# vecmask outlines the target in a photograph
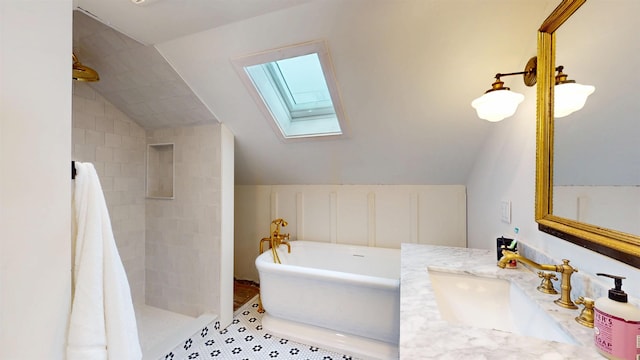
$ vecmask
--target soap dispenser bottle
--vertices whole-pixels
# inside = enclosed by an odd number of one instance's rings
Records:
[[[594,334],[595,345],[600,353],[608,359],[621,360],[636,360],[640,359],[640,309],[628,303],[628,296],[622,289],[622,281],[624,277],[600,273],[596,275],[609,277],[614,279],[615,287],[609,290],[608,297],[601,297],[595,301]]]

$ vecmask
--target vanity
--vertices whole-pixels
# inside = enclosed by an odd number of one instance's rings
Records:
[[[538,360],[603,359],[593,343],[594,330],[578,323],[575,318],[580,316],[582,308],[576,310],[558,306],[554,302],[560,295],[545,294],[536,289],[542,282],[538,274],[520,264],[514,269],[502,269],[497,266],[496,251],[402,243],[401,251],[400,320],[400,360],[438,359],[534,359]],[[637,32],[624,30],[618,37],[613,32],[626,24],[614,12],[634,14],[639,2],[595,2],[584,18],[575,17],[574,13],[588,0],[562,0],[538,30],[536,118],[537,122],[535,219],[540,231],[640,269],[640,235],[636,230],[608,221],[612,214],[637,214],[637,201],[633,201],[633,211],[628,211],[616,202],[616,198],[637,199],[628,195],[605,198],[602,203],[615,204],[611,210],[595,202],[597,192],[573,194],[565,206],[563,191],[590,190],[628,185],[619,179],[593,180],[603,174],[613,178],[619,169],[639,174],[626,157],[637,159],[637,136],[630,147],[615,151],[616,143],[596,150],[594,155],[589,152],[602,137],[589,138],[578,132],[579,127],[572,127],[572,118],[561,119],[560,112],[555,116],[555,99],[556,85],[565,83],[555,75],[562,73],[563,66],[556,67],[556,55],[560,66],[570,64],[577,74],[593,54],[607,54],[607,62],[618,59],[637,63],[637,47],[630,56],[624,56],[604,46],[627,43],[618,40]],[[632,137],[637,134],[637,127],[626,128],[627,117],[636,125],[637,91],[633,90],[628,98],[631,107],[621,107],[619,82],[610,81],[611,71],[601,65],[595,71],[583,70],[599,89],[592,108],[573,118],[575,124],[591,129],[593,123]],[[573,293],[588,293],[596,298],[604,295],[604,289],[596,288],[588,279]],[[590,200],[598,211],[606,213],[607,218],[593,216],[594,207],[588,208]],[[615,23],[608,26],[601,21],[603,12]],[[605,170],[595,155],[602,155],[603,163],[614,168]],[[558,35],[562,40],[562,51],[555,40]],[[627,182],[634,188],[639,185],[635,179]],[[599,47],[594,45],[597,38],[604,44]],[[589,276],[587,270],[574,276]],[[620,144],[626,137],[615,137]],[[625,65],[611,69],[629,69]],[[558,30],[571,18],[568,26]],[[596,130],[595,134],[604,134],[604,130]],[[560,291],[559,280],[554,287]],[[586,139],[583,145],[576,139]],[[600,74],[605,80],[597,81]],[[634,216],[633,225],[638,225]]]
[[[553,303],[560,295],[543,294],[536,289],[541,281],[538,275],[520,264],[514,269],[501,269],[496,264],[496,251],[487,250],[403,243],[401,248],[400,349],[400,360],[434,359],[581,359],[603,359],[597,352],[593,343],[593,330],[577,323],[574,318],[580,314],[580,310],[568,310]],[[480,279],[506,280],[519,291],[540,315],[535,317],[548,317],[550,322],[566,335],[565,339],[554,341],[542,339],[549,331],[542,334],[525,336],[506,331],[492,329],[488,327],[472,326],[444,319],[438,303],[436,289],[429,273],[434,274],[447,274]],[[468,299],[460,299],[468,302],[473,311],[481,314],[496,304],[484,295]],[[509,314],[505,308],[505,316],[512,316],[515,322],[520,322],[519,316],[523,316],[524,327],[535,331],[538,326],[531,324],[532,319],[521,313]],[[497,298],[500,294],[495,293],[494,301],[505,300]]]

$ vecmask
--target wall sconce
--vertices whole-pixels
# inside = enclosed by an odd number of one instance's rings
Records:
[[[524,100],[524,95],[510,91],[510,88],[502,86],[504,84],[500,79],[502,76],[523,75],[524,83],[528,86],[532,86],[536,84],[536,79],[537,57],[532,57],[526,64],[524,71],[520,72],[506,73],[499,73],[495,75],[496,81],[492,84],[492,88],[488,90],[480,97],[476,99],[471,103],[472,107],[476,109],[478,116],[482,119],[494,122],[500,121],[513,115],[517,109],[518,105]]]
[[[595,87],[590,85],[584,85],[578,84],[573,80],[568,80],[567,75],[563,73],[564,66],[559,66],[555,69],[558,72],[555,78],[554,97],[554,118],[559,118],[564,117],[574,112],[583,108],[586,102],[587,97],[595,91]]]
[[[492,85],[492,88],[488,90],[480,97],[472,101],[471,106],[476,109],[478,116],[482,119],[494,122],[500,121],[514,114],[518,106],[524,99],[524,95],[510,91],[509,87],[504,87],[504,83],[499,79],[502,77],[516,75],[523,75],[524,84],[530,87],[536,84],[537,80],[537,57],[532,57],[526,64],[524,71],[509,73],[499,73],[495,75],[495,80]],[[579,110],[584,106],[586,99],[596,89],[592,86],[576,84],[574,80],[567,80],[567,75],[562,72],[563,66],[556,67],[557,72],[554,91],[554,117],[559,118],[570,114],[575,111]]]

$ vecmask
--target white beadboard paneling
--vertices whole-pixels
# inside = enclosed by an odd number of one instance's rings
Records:
[[[401,243],[411,241],[410,217],[411,201],[409,188],[404,186],[381,186],[376,188],[376,247],[399,248]]]
[[[435,245],[466,247],[466,195],[464,186],[449,186],[447,187],[422,189],[419,194],[419,206],[420,220],[419,225],[421,229],[419,239],[419,243]]]
[[[330,234],[330,238],[332,243],[337,243],[337,194],[334,190],[330,194],[330,230],[329,228]]]
[[[260,238],[269,237],[269,223],[276,218],[284,218],[289,224],[283,231],[291,234],[291,240],[301,239],[326,242],[393,248],[399,248],[401,243],[406,242],[466,247],[466,188],[461,185],[434,186],[426,185],[306,185],[236,186],[236,250],[235,254],[236,264],[235,274],[237,278],[259,281],[254,263]]]
[[[640,187],[636,186],[553,186],[553,210],[555,215],[571,219],[576,219],[581,222],[598,225],[606,228],[619,230],[631,234],[640,234],[640,192]]]
[[[235,231],[234,272],[236,278],[243,279],[250,279],[257,280],[257,276],[254,263],[255,259],[259,254],[259,240],[269,236],[269,225],[272,218],[270,211],[266,211],[263,209],[270,209],[271,203],[271,186],[241,186],[237,185],[235,188]]]
[[[270,211],[270,218],[274,219],[278,218],[278,193],[274,191],[269,193],[269,197],[270,195],[270,207],[269,205]]]
[[[298,219],[298,223],[302,222],[304,225],[304,235],[299,234],[298,239],[327,242],[331,241],[331,206],[331,193],[330,189],[314,189],[299,193],[304,194],[303,209],[303,217]]]
[[[410,207],[409,211],[410,219],[409,217],[410,225],[410,237],[409,242],[414,243],[418,243],[419,231],[419,194],[412,192],[410,195]]]
[[[340,243],[368,246],[368,189],[356,186],[340,186],[337,191],[337,212],[336,216],[337,222],[337,242]]]
[[[299,221],[296,221],[296,233],[298,238],[305,238],[304,225],[304,196],[302,192],[296,192],[295,198],[296,202],[296,219],[299,219]]]
[[[367,242],[368,246],[376,246],[376,211],[375,192],[371,191],[367,194]]]
[[[296,193],[297,193],[295,188],[280,186],[274,186],[273,189],[276,197],[272,196],[272,201],[276,201],[275,208],[275,214],[266,226],[268,230],[269,226],[270,221],[277,218],[283,218],[288,222],[288,226],[281,229],[282,232],[290,234],[291,239],[298,239],[297,228],[297,218],[298,214]],[[267,229],[265,236],[269,237],[269,232]]]

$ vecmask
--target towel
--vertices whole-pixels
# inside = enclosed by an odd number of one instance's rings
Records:
[[[67,343],[67,360],[139,360],[142,356],[137,330],[135,315],[128,281],[115,242],[108,212],[98,177],[93,164],[74,162],[77,171],[73,201],[76,241],[74,248],[73,285],[73,297]]]

